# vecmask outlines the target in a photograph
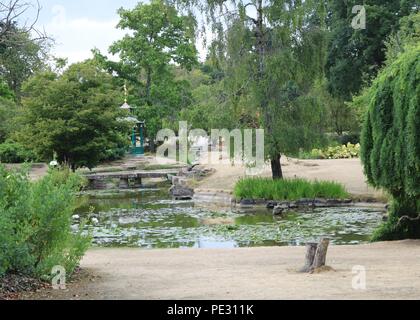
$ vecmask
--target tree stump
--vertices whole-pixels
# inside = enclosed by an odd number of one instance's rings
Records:
[[[327,253],[330,241],[328,238],[322,238],[319,243],[308,243],[306,248],[307,250],[305,260],[305,266],[299,272],[305,273],[312,272],[317,269],[326,266],[326,261]]]
[[[329,245],[330,241],[328,238],[322,238],[319,243],[316,252],[313,264],[311,270],[312,271],[319,268],[324,267],[326,264],[326,258]]]
[[[304,266],[299,272],[303,273],[307,273],[310,272],[314,261],[316,252],[318,247],[318,244],[316,243],[307,243],[306,249],[307,249],[305,260],[305,264]]]

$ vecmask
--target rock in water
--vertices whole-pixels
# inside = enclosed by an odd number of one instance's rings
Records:
[[[274,215],[281,215],[285,212],[289,210],[289,204],[288,202],[284,202],[274,207],[273,212]]]
[[[284,209],[279,206],[276,206],[273,210],[273,215],[282,215],[284,211]]]
[[[194,194],[194,190],[185,186],[175,185],[171,187],[171,188],[169,191],[172,196],[177,200],[190,200],[193,198]]]
[[[266,206],[268,210],[269,209],[274,209],[277,205],[278,203],[274,201],[269,201]]]

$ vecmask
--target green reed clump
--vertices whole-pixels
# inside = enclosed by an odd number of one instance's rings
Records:
[[[305,198],[318,198],[343,199],[350,197],[348,193],[345,189],[343,185],[335,182],[323,181],[314,181],[314,182],[303,179],[294,179],[274,180],[267,178],[247,178],[239,181],[236,185],[234,191],[234,195],[239,199],[255,199],[278,200],[289,200],[293,201]]]

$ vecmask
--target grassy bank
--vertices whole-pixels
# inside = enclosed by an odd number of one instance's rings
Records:
[[[247,178],[239,181],[236,185],[234,191],[235,197],[239,199],[255,199],[278,200],[289,200],[293,201],[305,198],[317,198],[340,199],[349,198],[349,195],[344,186],[338,183],[323,181],[322,182],[318,181],[313,182],[302,179],[284,180],[275,180],[263,178]]]

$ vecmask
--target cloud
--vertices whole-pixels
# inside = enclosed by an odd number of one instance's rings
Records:
[[[102,21],[84,17],[71,19],[67,17],[66,10],[64,6],[57,5],[52,8],[53,18],[45,27],[46,31],[56,40],[56,45],[52,52],[59,57],[68,58],[70,63],[78,62],[90,58],[92,48],[98,48],[103,53],[107,53],[109,46],[115,41],[123,37],[125,32],[116,28],[118,21],[118,16],[115,19]]]
[[[118,58],[108,54],[108,49],[112,43],[122,38],[128,32],[116,28],[119,18],[117,14],[112,19],[106,20],[101,20],[85,17],[69,18],[65,7],[61,5],[56,5],[51,8],[52,18],[45,26],[46,31],[56,40],[56,44],[52,51],[54,55],[61,58],[68,58],[69,63],[79,62],[92,57],[91,50],[95,48],[99,49],[103,54],[107,54],[110,59],[117,60]],[[207,51],[203,46],[203,39],[198,39],[197,46],[201,60],[205,59]]]

